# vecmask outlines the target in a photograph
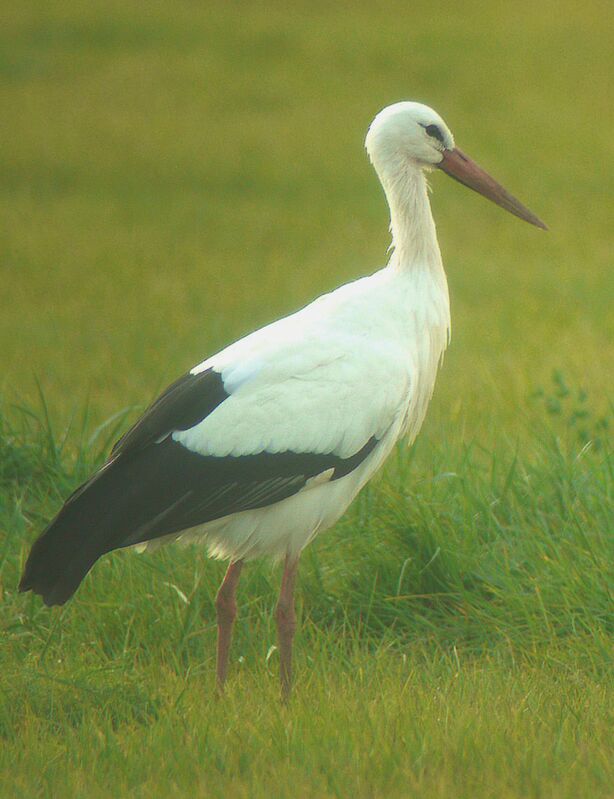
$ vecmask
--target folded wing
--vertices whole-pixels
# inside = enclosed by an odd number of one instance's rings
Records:
[[[297,360],[291,355],[272,364],[257,361],[243,370],[238,381],[236,364],[217,370],[214,365],[197,368],[171,385],[114,447],[109,460],[89,481],[75,491],[32,548],[19,589],[39,592],[48,605],[66,602],[99,556],[114,549],[144,542],[246,510],[265,507],[307,489],[313,477],[336,481],[351,472],[374,450],[386,426],[382,421],[393,409],[390,392],[379,384],[365,385],[351,358],[338,351],[323,358],[321,354]],[[383,378],[386,367],[374,359],[375,380]]]

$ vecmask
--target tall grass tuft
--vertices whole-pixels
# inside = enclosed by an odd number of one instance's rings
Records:
[[[249,565],[242,585],[228,696],[223,704],[212,702],[215,636],[214,598],[223,566],[206,560],[199,549],[166,548],[149,556],[121,552],[102,558],[69,604],[50,611],[36,598],[15,591],[28,547],[67,495],[98,465],[125,421],[121,414],[91,432],[86,411],[63,432],[53,430],[42,399],[39,411],[24,406],[3,415],[0,430],[0,592],[2,599],[0,666],[0,785],[4,795],[33,795],[47,774],[49,795],[147,795],[160,790],[173,797],[196,790],[206,795],[293,796],[344,796],[350,786],[361,795],[406,796],[409,784],[416,795],[447,796],[453,784],[460,796],[531,795],[530,786],[558,785],[556,796],[606,796],[609,779],[607,735],[613,625],[612,461],[605,436],[598,448],[582,442],[559,417],[544,413],[527,447],[498,446],[496,453],[476,444],[438,444],[425,438],[411,450],[402,447],[334,529],[323,535],[304,553],[300,585],[301,630],[297,643],[297,688],[290,715],[284,718],[277,700],[275,632],[271,617],[278,577],[267,563]],[[273,781],[262,772],[262,752],[277,774]],[[140,758],[144,740],[149,757]],[[493,791],[484,791],[485,774]]]

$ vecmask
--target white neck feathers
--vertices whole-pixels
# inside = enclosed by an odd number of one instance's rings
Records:
[[[442,261],[429,201],[427,183],[423,170],[418,167],[406,165],[394,171],[394,178],[384,172],[380,177],[390,208],[392,243],[393,252],[390,261],[390,266],[409,272],[419,269],[437,273],[443,271]]]

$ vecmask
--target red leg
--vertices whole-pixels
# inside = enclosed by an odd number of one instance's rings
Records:
[[[227,674],[229,655],[233,625],[237,614],[236,591],[243,564],[242,560],[230,564],[217,594],[216,601],[218,631],[217,644],[217,688],[222,693]]]
[[[280,676],[282,697],[285,702],[289,699],[292,685],[292,647],[296,626],[296,620],[294,602],[294,590],[298,567],[298,558],[291,558],[287,556],[285,562],[281,588],[278,603],[276,609],[276,616],[280,657]]]

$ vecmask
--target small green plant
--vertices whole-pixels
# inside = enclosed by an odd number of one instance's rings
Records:
[[[590,443],[594,449],[599,450],[604,446],[608,435],[612,413],[611,405],[606,414],[600,415],[593,411],[589,404],[589,396],[585,389],[581,388],[571,389],[562,371],[557,369],[553,371],[550,389],[539,388],[531,395],[531,399],[540,402],[547,416],[553,420],[557,420],[566,430],[571,437],[571,441],[583,447]]]

